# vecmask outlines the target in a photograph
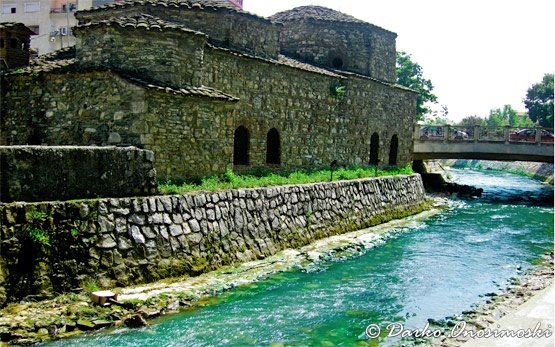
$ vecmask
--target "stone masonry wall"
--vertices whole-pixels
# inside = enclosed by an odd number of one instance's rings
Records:
[[[276,58],[279,53],[279,30],[281,26],[271,22],[265,19],[223,10],[217,11],[184,11],[169,7],[164,9],[159,9],[150,8],[148,13],[168,21],[181,24],[189,28],[208,34],[210,42],[238,51],[244,52],[267,58]]]
[[[286,248],[301,246],[320,238],[355,230],[418,212],[426,208],[427,204],[420,176],[411,175],[326,183],[238,190],[180,195],[28,204],[16,203],[0,206],[0,304],[19,300],[29,295],[44,297],[79,287],[92,279],[104,287],[123,286],[186,274],[193,275],[218,268],[226,264],[263,258]]]
[[[276,128],[281,135],[282,168],[327,166],[333,159],[344,165],[369,164],[370,138],[375,131],[380,135],[379,163],[387,165],[391,140],[394,133],[399,137],[398,165],[402,166],[412,162],[412,127],[415,115],[415,94],[362,76],[351,74],[344,77],[299,70],[288,66],[276,65],[262,60],[241,56],[231,59],[227,51],[218,49],[207,49],[205,55],[205,78],[204,83],[239,97],[233,129],[244,125],[250,133],[250,157],[252,166],[266,166],[266,135],[270,129]],[[343,85],[346,89],[343,96],[333,95],[332,88]]]
[[[172,95],[156,92],[148,92],[147,97],[149,110],[145,115],[145,129],[149,130],[142,138],[144,146],[156,153],[156,170],[159,178],[180,176],[199,177],[223,172],[233,167],[232,161],[233,151],[233,125],[235,114],[235,103],[189,98],[176,98]]]
[[[0,201],[4,202],[19,201],[35,201],[64,200],[82,198],[136,196],[153,194],[157,191],[155,171],[153,167],[154,157],[153,152],[130,147],[123,148],[109,147],[33,146],[0,146]]]
[[[245,126],[250,132],[250,167],[266,166],[266,137],[269,130],[276,127],[281,137],[281,169],[318,167],[325,166],[334,160],[344,165],[369,163],[370,138],[375,131],[380,135],[379,159],[381,164],[387,165],[392,135],[399,137],[398,165],[407,165],[412,159],[412,130],[415,108],[415,94],[359,75],[342,76],[308,71],[255,58],[232,54],[227,50],[207,47],[204,54],[204,67],[202,71],[202,83],[238,97],[239,102],[229,103],[207,98],[185,97],[137,86],[111,71],[98,71],[12,76],[4,89],[2,127],[0,144],[99,145],[125,143],[155,151],[156,157],[155,166],[160,176],[196,176],[221,173],[233,167],[233,133],[238,126]],[[341,85],[345,86],[345,95],[333,95],[333,87]]]
[[[144,89],[129,83],[115,74],[105,71],[91,71],[78,73],[41,74],[37,76],[21,75],[13,77],[3,83],[2,98],[2,115],[0,127],[0,145],[103,145],[120,143],[141,146],[141,135],[145,133],[143,116],[147,109]]]
[[[364,24],[342,23],[331,23],[324,21],[307,20],[303,21],[285,21],[280,38],[281,51],[285,54],[299,59],[306,62],[333,69],[340,69],[354,72],[392,83],[396,80],[395,64],[396,54],[395,40],[396,34]],[[340,59],[343,66],[334,66],[334,59]]]
[[[399,138],[396,165],[403,166],[412,161],[412,141],[416,94],[403,88],[354,73],[327,71],[283,57],[273,60],[250,56],[205,44],[206,36],[189,33],[177,35],[172,31],[164,31],[122,28],[115,24],[110,27],[94,26],[81,29],[81,46],[77,47],[78,62],[64,70],[30,72],[6,76],[2,87],[2,117],[0,121],[0,144],[91,145],[129,144],[155,151],[156,159],[155,166],[161,176],[185,177],[221,174],[227,169],[243,170],[258,167],[286,169],[323,167],[336,160],[340,165],[369,164],[370,154],[370,137],[377,132],[380,140],[379,155],[380,165],[387,165],[393,135]],[[233,166],[234,131],[240,126],[247,127],[249,134],[249,167]],[[279,134],[281,157],[279,166],[266,164],[267,134],[274,127]],[[211,87],[238,99],[232,101],[203,94],[188,94],[185,90],[202,86]],[[341,93],[336,93],[337,88],[343,88]]]
[[[143,13],[155,16],[166,21],[183,25],[188,28],[208,34],[210,42],[238,51],[244,52],[267,58],[275,58],[279,53],[279,31],[281,26],[266,19],[248,14],[238,12],[224,8],[215,8],[210,10],[194,9],[186,9],[169,6],[152,6],[148,4],[113,9],[109,11],[87,12],[81,12],[77,14],[80,23],[103,20],[110,17],[125,16],[133,16]]]
[[[166,30],[162,36],[159,32],[138,28],[133,31],[114,24],[110,26],[100,25],[82,28],[76,28],[75,32],[78,38],[76,50],[80,65],[85,68],[109,68],[120,71],[145,79],[163,82],[173,86],[200,85],[204,45],[207,39],[205,35],[191,31],[180,31]]]

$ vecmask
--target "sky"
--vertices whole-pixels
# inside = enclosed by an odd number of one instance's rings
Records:
[[[439,104],[448,106],[448,119],[455,121],[471,115],[486,117],[490,110],[508,104],[518,111],[527,111],[523,103],[528,88],[541,81],[544,74],[555,71],[555,0],[549,0],[328,0],[243,0],[244,10],[264,17],[299,6],[317,5],[331,8],[397,33],[397,50],[409,53],[413,61],[422,66],[424,77],[432,81]]]

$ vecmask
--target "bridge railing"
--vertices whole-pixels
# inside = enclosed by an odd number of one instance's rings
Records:
[[[540,127],[532,128],[514,128],[510,128],[509,142],[517,142],[540,143],[554,143],[554,133],[552,128],[544,128]]]
[[[504,126],[493,127],[487,126],[469,126],[433,125],[417,125],[415,128],[415,139],[422,141],[462,142],[496,142],[513,143],[518,142],[520,143],[553,144],[554,140],[554,133],[552,128],[535,127],[523,128]]]
[[[473,141],[474,139],[474,130],[476,130],[472,127],[460,126],[449,126],[449,140],[454,141]]]
[[[506,136],[506,128],[504,127],[489,127],[485,126],[487,127],[479,127],[480,132],[479,134],[478,141],[499,142],[505,142]]]

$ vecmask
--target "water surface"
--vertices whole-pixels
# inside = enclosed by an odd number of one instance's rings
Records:
[[[153,326],[139,330],[121,329],[53,343],[62,346],[266,346],[271,344],[293,346],[342,346],[373,345],[378,342],[365,339],[364,331],[368,325],[374,323],[385,326],[390,322],[404,322],[406,327],[422,329],[429,318],[439,319],[459,313],[485,300],[483,294],[496,291],[505,286],[510,278],[519,274],[519,268],[526,269],[543,254],[553,249],[553,213],[551,188],[525,177],[501,173],[480,173],[468,170],[452,170],[456,183],[477,185],[485,189],[484,199],[458,200],[454,207],[411,228],[405,230],[386,243],[370,250],[361,256],[318,264],[313,271],[296,270],[275,275],[264,281],[227,292],[208,305],[154,321]],[[548,203],[539,203],[547,198]]]

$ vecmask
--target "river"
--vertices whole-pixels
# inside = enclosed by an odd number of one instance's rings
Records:
[[[57,346],[289,346],[358,346],[377,345],[377,340],[367,340],[364,332],[369,323],[385,326],[390,322],[399,322],[410,328],[423,328],[429,318],[440,319],[457,314],[487,300],[482,294],[499,291],[509,280],[533,265],[541,255],[553,249],[553,188],[525,177],[502,173],[480,172],[465,170],[452,170],[453,180],[458,183],[475,185],[484,188],[483,199],[455,200],[452,207],[414,227],[407,228],[385,243],[358,256],[332,260],[310,267],[310,271],[296,270],[278,274],[258,283],[234,289],[210,301],[207,305],[158,319],[149,327],[137,330],[119,329],[51,343]]]

